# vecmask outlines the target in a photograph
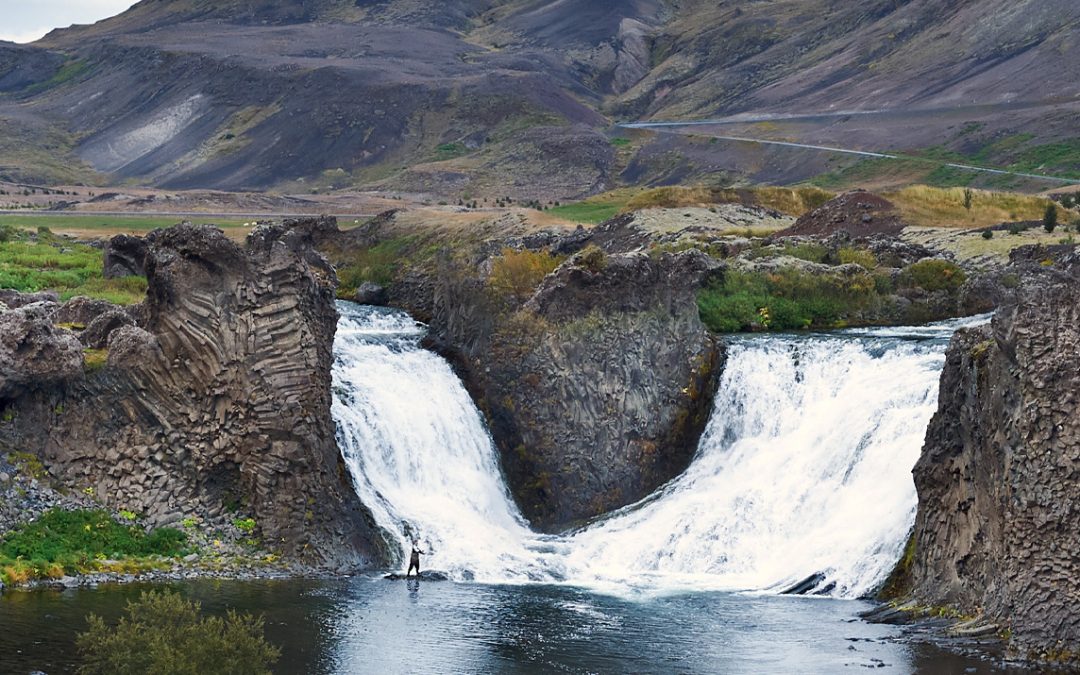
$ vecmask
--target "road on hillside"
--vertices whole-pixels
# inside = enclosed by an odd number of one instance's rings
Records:
[[[615,126],[627,129],[647,129],[660,132],[678,133],[674,130],[682,128],[717,126],[783,121],[790,122],[809,122],[853,116],[898,116],[913,117],[935,115],[947,112],[979,111],[989,109],[1019,109],[1055,105],[1076,101],[1032,101],[1000,104],[964,106],[940,109],[846,111],[806,114],[765,113],[759,114],[742,114],[720,118],[676,121],[659,120],[622,123]],[[806,149],[873,158],[897,160],[918,160],[966,171],[1022,177],[1070,185],[1080,183],[1078,179],[1050,175],[1021,172],[998,168],[946,162],[913,156],[786,141],[770,140],[750,137],[702,133],[712,138],[721,140]]]

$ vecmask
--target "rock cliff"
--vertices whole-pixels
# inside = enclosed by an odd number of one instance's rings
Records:
[[[371,565],[381,561],[380,538],[353,490],[336,445],[330,410],[330,369],[337,316],[334,304],[336,277],[332,267],[311,248],[310,236],[278,226],[262,226],[251,233],[245,248],[232,243],[217,229],[182,225],[149,235],[144,265],[150,289],[145,304],[125,317],[110,307],[86,318],[86,333],[99,326],[94,340],[107,346],[107,363],[100,352],[88,352],[85,364],[77,336],[52,325],[71,313],[94,314],[94,304],[75,300],[62,307],[46,302],[0,314],[0,358],[7,364],[11,336],[38,351],[26,365],[15,362],[14,377],[6,368],[0,403],[8,422],[0,426],[0,445],[35,453],[55,479],[72,489],[88,489],[107,505],[145,513],[158,524],[197,514],[223,524],[240,514],[253,516],[267,545],[312,564],[343,566]],[[44,360],[53,364],[47,379],[32,371]],[[69,353],[75,355],[78,368],[67,367]]]
[[[991,325],[958,333],[950,346],[942,378],[939,408],[929,427],[923,453],[914,471],[919,501],[910,584],[913,597],[922,604],[955,606],[966,614],[980,614],[1011,630],[1011,645],[1020,657],[1076,663],[1080,658],[1080,615],[1076,611],[1080,590],[1080,508],[1080,418],[1075,414],[1080,378],[1080,259],[1071,246],[1053,250],[1029,247],[1013,254],[1013,265],[1021,271],[1021,284],[996,314]]]

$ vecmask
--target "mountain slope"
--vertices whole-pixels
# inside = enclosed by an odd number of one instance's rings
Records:
[[[605,135],[614,120],[683,119],[749,113],[827,113],[819,119],[731,127],[743,134],[870,148],[912,150],[936,146],[989,161],[1018,162],[1047,144],[1066,144],[1043,169],[1080,172],[1072,147],[1080,121],[1080,85],[1069,71],[1080,59],[1080,7],[1070,0],[871,0],[860,4],[825,0],[708,1],[704,0],[458,0],[436,3],[402,0],[145,0],[127,12],[97,25],[56,31],[32,48],[0,49],[0,123],[29,115],[55,133],[72,135],[74,154],[93,169],[113,177],[173,187],[291,188],[320,189],[363,184],[448,195],[509,194],[517,198],[573,198],[629,181],[651,183],[741,176],[763,181],[800,179],[840,165],[826,164],[823,157],[723,144],[702,148],[691,139],[639,135],[628,148],[613,148]],[[33,174],[33,160],[7,158],[0,143],[0,164]],[[832,112],[888,110],[889,115],[851,118]],[[989,106],[975,111],[957,109],[974,103]]]

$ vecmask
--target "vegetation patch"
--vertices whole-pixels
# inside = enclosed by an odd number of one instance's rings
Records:
[[[53,509],[43,514],[39,519],[9,533],[0,542],[0,577],[6,583],[16,584],[37,578],[57,578],[71,572],[84,573],[106,568],[109,561],[144,562],[153,567],[155,557],[177,557],[187,553],[187,534],[175,529],[162,528],[146,533],[143,528],[136,525],[116,523],[106,510],[71,510]]]
[[[53,290],[59,293],[61,301],[79,295],[106,300],[121,305],[138,303],[145,298],[147,284],[143,277],[103,278],[103,252],[97,249],[58,238],[42,227],[34,236],[20,229],[13,234],[7,229],[7,240],[0,244],[0,287],[25,292]]]
[[[928,291],[951,290],[957,290],[966,280],[966,273],[957,265],[953,262],[941,259],[926,259],[914,263],[906,268],[902,274],[902,278],[906,285],[917,287]]]
[[[269,675],[272,666],[280,656],[280,651],[265,640],[263,619],[229,610],[225,617],[203,617],[199,603],[187,600],[175,593],[166,591],[162,593],[144,592],[138,601],[128,603],[124,616],[115,627],[110,626],[100,617],[92,614],[88,619],[88,630],[78,636],[77,645],[83,664],[79,671],[83,675],[133,675],[145,673],[164,675],[187,675],[197,673],[226,673],[232,675]]]
[[[498,258],[494,260],[489,282],[491,288],[505,297],[510,297],[516,300],[519,304],[525,302],[533,293],[543,279],[558,267],[566,257],[554,256],[546,251],[517,250],[506,248]]]
[[[393,281],[405,262],[408,254],[415,242],[413,236],[388,239],[368,248],[353,253],[338,270],[340,284],[339,293],[343,297],[350,297],[362,283],[369,282],[385,285]]]
[[[729,272],[723,280],[699,291],[698,304],[701,317],[708,328],[716,332],[730,332],[768,330],[792,330],[816,327],[841,327],[850,315],[877,299],[875,280],[869,273],[850,275],[812,274],[793,269],[783,269],[775,272]]]
[[[897,207],[906,222],[912,225],[931,227],[983,227],[1011,221],[1039,220],[1043,218],[1049,200],[1043,197],[1010,192],[1002,192],[979,190],[966,190],[960,187],[948,188],[938,188],[922,185],[916,185],[883,195]],[[1062,209],[1060,215],[1064,217],[1066,212]]]

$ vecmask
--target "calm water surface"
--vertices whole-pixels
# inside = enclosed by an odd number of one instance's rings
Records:
[[[987,662],[953,656],[929,645],[907,644],[897,628],[866,624],[854,616],[868,605],[855,601],[785,597],[751,597],[717,593],[699,593],[630,601],[559,586],[505,586],[386,580],[365,577],[333,581],[195,582],[171,586],[216,614],[230,607],[265,614],[268,638],[283,649],[276,673],[793,673],[860,673],[869,668],[881,673],[984,674],[1005,672]],[[77,664],[72,643],[90,611],[115,621],[126,602],[148,586],[131,585],[62,591],[9,592],[0,597],[0,673],[72,673]]]

